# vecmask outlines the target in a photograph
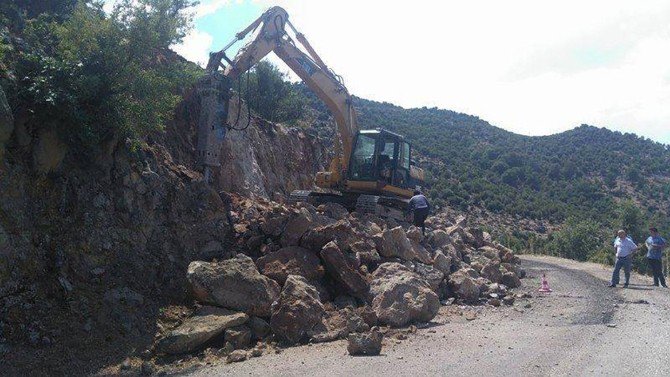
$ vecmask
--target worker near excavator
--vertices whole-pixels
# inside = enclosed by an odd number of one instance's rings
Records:
[[[420,190],[415,190],[414,195],[409,202],[409,210],[413,212],[413,221],[414,225],[422,228],[422,233],[425,237],[425,221],[430,211],[430,205],[426,197],[422,194]]]

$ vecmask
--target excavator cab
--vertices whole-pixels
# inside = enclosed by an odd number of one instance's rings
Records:
[[[347,186],[353,190],[362,190],[369,192],[370,183],[374,183],[380,194],[398,194],[397,190],[408,191],[414,190],[419,182],[415,182],[410,173],[412,168],[411,159],[411,146],[401,135],[382,129],[375,130],[363,130],[358,132],[354,141],[354,145],[347,174]]]

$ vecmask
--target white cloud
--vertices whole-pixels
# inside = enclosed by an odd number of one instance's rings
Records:
[[[193,29],[188,35],[186,35],[181,44],[171,46],[171,49],[188,60],[196,63],[203,67],[206,66],[213,41],[213,38],[210,34]]]
[[[473,114],[511,131],[533,135],[555,133],[586,123],[639,134],[653,138],[670,128],[670,63],[670,2],[662,0],[636,2],[613,0],[542,2],[533,0],[501,1],[377,1],[343,0],[337,1],[262,0],[263,5],[280,5],[287,9],[295,26],[304,33],[327,64],[344,77],[351,92],[362,97],[387,101],[408,107],[435,106]]]
[[[208,1],[202,1],[195,7],[194,12],[194,17],[197,18],[212,14],[223,8],[231,3],[231,0],[212,0]]]
[[[211,51],[213,41],[214,37],[210,34],[193,28],[185,37],[181,43],[176,45],[170,46],[173,50],[188,60],[196,63],[203,67],[207,65],[207,60]],[[229,6],[234,2],[231,0],[211,0],[207,1],[202,1],[191,11],[195,21],[199,18],[213,14],[227,6]]]

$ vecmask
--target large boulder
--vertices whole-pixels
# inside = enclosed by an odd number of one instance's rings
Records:
[[[273,307],[270,321],[270,325],[273,331],[281,340],[293,344],[308,339],[317,331],[316,327],[321,324],[325,311],[324,307],[319,298],[319,293],[316,288],[309,284],[304,277],[296,275],[289,275],[286,281],[278,301]]]
[[[445,231],[441,229],[437,229],[432,232],[429,237],[429,243],[435,248],[440,248],[450,242],[450,238],[449,234]]]
[[[445,276],[444,273],[439,270],[433,266],[421,263],[416,263],[415,270],[421,277],[425,279],[436,294],[440,295],[440,285],[443,280]]]
[[[347,350],[350,355],[358,355],[375,356],[380,354],[382,347],[383,334],[377,329],[374,329],[366,334],[349,334],[348,341]]]
[[[516,288],[521,286],[521,282],[518,276],[513,272],[505,272],[502,276],[500,282],[501,283],[510,288]]]
[[[242,311],[248,314],[263,317],[269,317],[271,313],[271,305],[279,297],[280,287],[275,281],[259,273],[252,259],[247,256],[240,254],[235,258],[211,263],[199,261],[191,262],[188,268],[187,277],[190,283],[195,297],[198,301],[226,308]]]
[[[333,219],[338,220],[346,219],[349,215],[349,211],[345,207],[341,205],[336,203],[329,202],[320,205],[317,207],[317,211],[328,217]]]
[[[307,208],[303,207],[298,209],[298,212],[290,218],[284,227],[280,241],[281,245],[285,247],[290,246],[295,246],[299,245],[302,236],[309,230],[322,224],[323,219],[319,218],[323,216],[310,212]]]
[[[500,264],[496,262],[491,261],[482,268],[480,272],[481,276],[489,280],[494,283],[500,283],[502,278],[502,274],[500,270]]]
[[[433,259],[433,266],[440,271],[446,276],[447,276],[451,273],[452,257],[450,256],[446,256],[441,250],[437,250]]]
[[[252,335],[251,331],[249,327],[245,325],[233,327],[225,330],[224,337],[225,342],[230,343],[234,349],[243,349],[249,347],[251,343],[251,339]]]
[[[310,230],[304,235],[300,243],[301,246],[308,249],[319,253],[323,247],[329,242],[334,241],[341,250],[348,250],[351,244],[355,243],[359,238],[354,231],[349,221],[345,219],[331,224],[324,225]]]
[[[433,262],[433,258],[428,250],[420,243],[414,240],[411,240],[410,243],[412,246],[413,253],[414,255],[414,259],[422,263],[429,264]]]
[[[491,246],[483,246],[478,249],[479,253],[480,252],[487,258],[493,260],[498,260],[499,258],[498,253],[498,249],[495,248]]]
[[[439,310],[440,304],[438,296],[431,288],[428,282],[410,269],[398,263],[383,263],[374,271],[370,288],[372,299],[372,307],[376,313],[379,321],[386,324],[397,327],[403,326],[413,322],[427,322],[433,319]]]
[[[242,325],[248,320],[248,316],[244,313],[235,312],[219,308],[210,308],[204,307],[201,313],[193,317],[186,319],[183,323],[157,342],[156,349],[158,353],[175,354],[186,353],[194,351],[205,345],[206,343],[224,333],[227,329]]]
[[[331,241],[322,248],[320,255],[324,262],[326,268],[330,276],[334,278],[337,282],[345,288],[347,292],[354,296],[362,298],[366,297],[369,286],[365,278],[347,259],[336,243]]]
[[[328,311],[324,317],[325,332],[320,333],[312,337],[310,341],[317,343],[331,341],[345,337],[351,333],[368,331],[370,327],[362,317],[358,314],[356,310],[350,307],[346,307],[337,311]]]
[[[475,282],[473,277],[464,270],[460,270],[450,275],[449,280],[449,288],[456,296],[466,302],[472,303],[477,302],[480,294],[480,288]]]
[[[271,278],[283,285],[288,275],[299,275],[304,277],[309,280],[317,280],[323,277],[324,270],[320,263],[319,257],[311,251],[301,247],[295,246],[289,246],[260,258],[256,262],[257,267],[262,274]]]
[[[380,255],[387,258],[392,258],[396,257],[410,261],[415,259],[415,255],[413,246],[406,234],[405,230],[399,226],[391,229],[387,229],[380,235],[375,235],[374,239],[376,243],[376,247]]]

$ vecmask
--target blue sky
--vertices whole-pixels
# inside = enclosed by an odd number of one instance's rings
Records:
[[[361,97],[393,103],[405,107],[438,107],[475,115],[507,130],[528,135],[545,135],[565,131],[584,123],[639,135],[670,144],[670,0],[629,1],[625,0],[565,0],[552,2],[531,0],[474,0],[465,2],[454,0],[415,0],[411,2],[372,0],[203,0],[195,10],[195,29],[175,50],[190,60],[204,64],[210,51],[217,51],[272,4],[286,8],[294,25],[305,34],[327,64],[343,77],[350,91]]]

